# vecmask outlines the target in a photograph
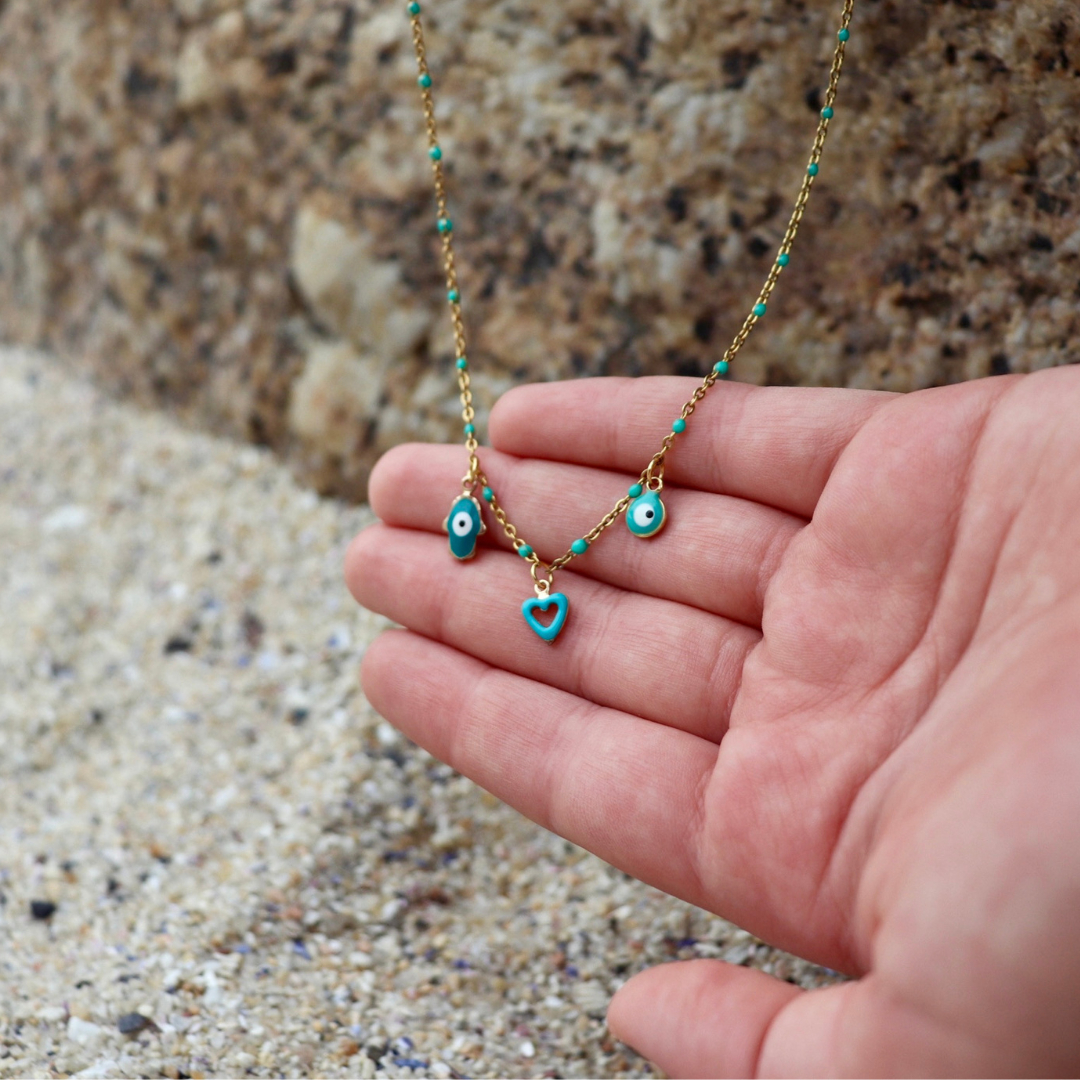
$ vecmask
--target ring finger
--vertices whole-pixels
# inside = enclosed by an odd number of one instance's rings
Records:
[[[354,539],[346,559],[346,579],[358,602],[425,636],[438,640],[496,667],[564,690],[588,701],[672,726],[718,743],[723,736],[742,665],[761,635],[746,626],[665,600],[633,593],[567,573],[564,584],[573,612],[554,647],[532,634],[521,616],[521,601],[530,593],[520,560],[507,553],[488,551],[478,561],[448,567],[444,541],[429,534],[374,525]]]

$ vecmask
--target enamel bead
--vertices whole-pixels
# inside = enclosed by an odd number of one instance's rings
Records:
[[[627,494],[632,498],[636,498],[642,494],[643,488],[640,483],[636,483],[630,487]]]
[[[432,161],[440,161],[443,155],[440,146],[434,146],[429,149],[429,156]]]
[[[466,370],[468,365],[466,357],[462,357],[457,359],[456,364],[457,369],[462,371]]]
[[[759,318],[765,315],[767,309],[765,303],[756,303],[753,309],[753,314]]]
[[[486,502],[491,502],[494,497],[493,490],[489,487],[484,487],[482,491],[482,496]]]
[[[817,163],[811,163],[808,167],[807,171],[810,176],[814,176],[818,175],[819,167]]]
[[[683,433],[686,429],[686,421],[680,417],[673,422],[672,429],[674,433],[679,434]]]
[[[785,267],[789,264],[790,260],[790,255],[787,253],[781,253],[777,258],[777,262],[780,267]]]
[[[728,361],[721,360],[714,365],[714,371],[719,374],[723,375],[727,373],[729,369],[729,365]]]
[[[850,36],[848,28],[842,28],[838,33],[838,37],[839,41],[843,42],[847,42]]]
[[[583,539],[577,539],[572,543],[571,548],[572,552],[576,555],[583,555],[588,549],[589,545],[587,541]]]
[[[524,559],[528,559],[533,553],[533,549],[527,544],[519,548],[518,549],[518,554]]]
[[[458,304],[460,301],[460,294],[457,289],[448,291],[447,297],[450,304]]]

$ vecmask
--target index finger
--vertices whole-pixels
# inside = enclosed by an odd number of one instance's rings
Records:
[[[869,417],[897,396],[885,392],[803,387],[759,387],[736,383],[717,383],[698,406],[665,465],[665,478],[683,486],[741,497],[809,518],[840,454]],[[493,409],[489,426],[492,446],[515,456],[547,459],[623,471],[635,479],[655,453],[699,381],[677,377],[605,378],[519,386],[503,396]]]

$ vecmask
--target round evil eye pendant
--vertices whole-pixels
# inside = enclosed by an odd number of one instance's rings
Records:
[[[627,510],[626,521],[629,530],[636,536],[643,538],[653,537],[663,528],[667,519],[666,509],[657,492],[646,490],[631,502]]]
[[[443,530],[448,533],[450,550],[453,556],[460,560],[466,560],[475,556],[478,537],[486,532],[486,527],[482,519],[480,503],[473,496],[463,495],[455,500],[446,519],[442,523]]]

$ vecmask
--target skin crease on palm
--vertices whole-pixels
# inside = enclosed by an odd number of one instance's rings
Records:
[[[357,536],[346,557],[346,578],[357,601],[408,628],[386,632],[366,652],[361,683],[375,708],[409,737],[530,817],[641,879],[737,923],[772,944],[851,975],[855,981],[808,993],[755,971],[708,959],[667,964],[634,976],[612,1000],[610,1029],[671,1075],[1076,1075],[1080,1070],[1080,369],[1061,368],[906,394],[719,384],[702,403],[668,459],[664,493],[670,522],[655,540],[636,539],[620,520],[555,582],[571,601],[566,629],[552,646],[528,631],[519,606],[533,592],[526,569],[495,526],[472,562],[456,564],[439,529],[466,469],[462,447],[406,445],[387,453],[371,477],[370,500],[381,521]],[[603,516],[636,477],[697,382],[678,378],[582,380],[515,388],[496,405],[482,464],[522,535],[550,559]]]

